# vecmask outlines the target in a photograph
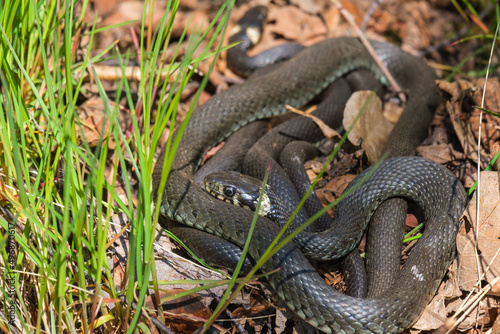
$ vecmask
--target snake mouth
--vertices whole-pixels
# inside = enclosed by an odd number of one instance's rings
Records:
[[[230,198],[226,197],[214,190],[210,189],[209,191],[208,189],[208,193],[214,197],[220,200],[236,206],[240,207],[250,210],[252,209],[248,206],[243,204],[235,198]]]
[[[235,204],[230,201],[230,200],[219,194],[213,190],[209,190],[209,193],[214,197],[220,200],[225,201],[231,204]]]

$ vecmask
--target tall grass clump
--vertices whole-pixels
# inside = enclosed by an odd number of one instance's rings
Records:
[[[200,62],[209,58],[216,58],[232,4],[225,3],[207,30],[191,34],[186,53],[182,59],[173,59],[171,63],[162,63],[162,54],[171,42],[171,31],[180,0],[169,1],[161,22],[154,30],[145,30],[146,21],[151,28],[153,1],[145,1],[138,53],[123,52],[112,46],[100,52],[91,52],[96,36],[114,27],[96,29],[95,22],[85,23],[84,17],[88,2],[61,1],[7,0],[0,3],[0,78],[1,84],[0,107],[0,201],[0,330],[7,332],[106,332],[148,330],[141,310],[149,288],[158,291],[154,262],[153,243],[159,213],[152,204],[151,174],[160,137],[167,124],[173,129],[181,93]],[[116,290],[107,259],[110,217],[118,213],[125,215],[129,221],[129,250],[125,274],[126,288],[122,291]],[[82,86],[88,74],[94,78],[104,109],[106,126],[96,142],[86,140],[78,110],[83,98]],[[116,81],[116,93],[111,101],[93,67],[108,54],[112,54],[119,66],[118,71],[124,73],[130,59],[139,59],[141,72],[138,94],[134,93],[124,75]],[[124,96],[132,119],[131,132],[121,127],[119,121],[119,101]],[[127,200],[122,200],[115,192],[115,185],[119,180],[125,184]],[[137,205],[133,207],[132,192],[137,194]],[[207,82],[207,75],[199,88],[197,97]],[[202,40],[208,40],[208,44],[200,51]],[[170,162],[176,152],[172,151],[166,158]],[[177,44],[187,38],[184,32]],[[202,55],[194,58],[195,49]],[[131,179],[138,181],[136,186],[132,186]]]

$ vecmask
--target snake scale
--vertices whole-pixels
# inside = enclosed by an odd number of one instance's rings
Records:
[[[455,239],[459,226],[459,218],[468,200],[463,187],[451,172],[431,161],[416,157],[387,158],[361,187],[344,199],[338,206],[334,226],[325,232],[310,235],[311,245],[333,257],[344,255],[355,247],[375,209],[386,199],[393,197],[405,197],[415,202],[423,209],[426,219],[425,231],[403,267],[395,284],[386,292],[376,298],[358,299],[344,295],[329,287],[317,273],[294,243],[289,244],[276,254],[264,265],[263,270],[281,269],[267,278],[277,294],[297,315],[323,332],[356,333],[398,333],[413,323],[433,296],[450,262],[455,256]],[[161,213],[180,223],[221,237],[239,246],[243,246],[254,213],[218,200],[207,194],[194,180],[193,174],[199,167],[202,158],[209,148],[224,140],[238,129],[254,120],[284,113],[286,104],[297,107],[305,104],[336,79],[355,69],[366,68],[385,84],[385,79],[359,40],[355,38],[341,37],[320,42],[304,50],[272,72],[232,87],[214,96],[195,110],[188,123],[175,155],[162,197]],[[429,122],[440,99],[434,84],[435,74],[424,62],[387,43],[372,42],[377,53],[399,83],[409,94],[406,107],[391,136],[388,152],[413,151],[415,147],[427,134],[427,130],[417,126],[420,122]],[[271,243],[279,228],[265,218],[259,217],[249,251],[252,258],[259,258]],[[164,148],[153,171],[153,192],[157,195],[166,153]],[[334,237],[333,241],[324,243],[325,237]],[[347,238],[341,238],[345,231]]]

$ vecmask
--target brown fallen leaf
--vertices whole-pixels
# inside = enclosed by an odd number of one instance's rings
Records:
[[[413,330],[427,331],[438,330],[436,334],[442,332],[440,330],[450,326],[448,318],[448,315],[455,311],[461,303],[460,297],[462,296],[462,292],[458,287],[456,283],[457,267],[457,261],[455,260],[452,264],[447,275],[448,279],[443,282],[432,300],[427,306],[421,316],[412,327],[412,332],[415,332]],[[446,330],[441,334],[446,334]]]
[[[269,309],[274,309],[274,307],[269,301],[266,296],[261,295],[257,290],[251,290],[251,291],[248,297],[248,301],[250,305],[244,305],[239,307],[235,309],[232,313],[235,318],[248,317],[254,317],[263,312]]]
[[[432,160],[441,164],[445,164],[453,161],[466,159],[466,156],[462,153],[454,150],[451,144],[438,144],[440,145],[422,146],[417,147],[417,151],[420,155],[424,157]]]
[[[211,148],[205,155],[203,158],[202,163],[202,165],[210,158],[214,156],[224,145],[224,142],[220,143],[216,146]]]
[[[197,294],[191,294],[191,295],[171,300],[164,301],[162,305],[166,318],[166,325],[170,327],[176,333],[191,333],[203,325],[206,320],[211,315],[211,311],[203,304],[203,297]],[[160,291],[159,296],[161,300],[164,300],[175,295],[187,291],[184,289],[171,289],[173,290]],[[157,308],[157,303],[153,302],[152,296],[148,296],[145,301],[146,307],[153,309]]]
[[[106,17],[110,13],[115,10],[119,0],[92,0],[88,2],[92,5],[86,10],[85,14],[84,21],[88,23],[92,23],[96,14],[102,17]]]
[[[323,190],[324,189],[320,189],[315,191],[316,195],[320,201],[324,206],[328,205],[328,204],[333,202],[336,198],[333,194],[332,192]],[[333,215],[334,211],[332,210],[330,210],[328,211],[330,215]]]
[[[446,320],[445,299],[444,295],[439,291],[437,296],[435,296],[432,300],[427,306],[422,315],[418,320],[412,327],[412,329],[417,329],[423,331],[428,331],[436,329],[440,327],[444,324]]]
[[[269,11],[269,21],[273,21],[275,23],[268,26],[269,33],[280,36],[282,36],[286,39],[309,45],[325,37],[328,31],[325,25],[319,16],[307,14],[299,8],[291,5],[290,6],[276,7]]]
[[[498,172],[489,171],[480,173],[480,184],[479,188],[480,196],[479,226],[477,225],[476,216],[476,202],[477,190],[473,197],[463,217],[465,221],[460,230],[457,239],[457,247],[460,260],[458,283],[461,289],[465,291],[469,291],[474,290],[477,286],[479,279],[489,282],[500,275],[500,257],[497,256],[500,251],[500,218],[500,203],[499,176]],[[477,242],[478,250],[476,254],[475,247]]]
[[[498,303],[491,297],[486,297],[481,299],[479,304],[467,310],[467,314],[457,321],[454,318],[448,319],[446,323],[449,329],[456,329],[460,332],[464,332],[469,330],[476,333],[484,333],[481,331],[476,328],[483,328],[483,326],[490,326],[492,323],[492,318],[489,313],[498,307]],[[457,299],[448,305],[448,314],[452,314],[464,304],[464,300],[460,299]]]
[[[463,184],[465,188],[471,188],[474,184],[476,182],[477,176],[477,165],[472,162],[469,160],[465,160],[462,164],[458,165],[456,170],[455,171],[456,174],[458,178]]]
[[[325,191],[329,191],[333,193],[337,197],[341,195],[345,189],[357,175],[351,174],[347,174],[335,178],[326,185],[322,190]]]
[[[308,175],[309,179],[311,183],[315,180],[317,176],[320,172],[324,166],[324,163],[316,160],[312,160],[305,163],[304,166]],[[328,172],[330,166],[327,166],[326,172]]]
[[[139,35],[141,30],[141,22],[145,8],[146,12],[145,17],[149,17],[149,13],[150,5],[145,5],[144,1],[133,0],[135,1],[116,1],[116,3],[106,14],[100,22],[98,22],[98,27],[110,27],[116,25],[116,27],[108,30],[105,34],[101,34],[98,39],[96,49],[104,49],[114,42],[118,40],[119,45],[124,47],[129,46],[133,43],[131,31],[131,26]],[[145,28],[154,30],[159,24],[167,6],[167,1],[162,0],[153,2],[152,21],[152,27],[149,20],[144,20]],[[95,13],[87,12],[87,22],[93,22]],[[119,24],[127,21],[134,21],[129,24],[121,27]],[[102,12],[98,12],[97,15],[102,15]],[[98,2],[103,2],[100,0]]]
[[[383,113],[385,118],[390,122],[394,125],[398,120],[404,109],[402,105],[398,103],[391,101],[385,101],[383,109],[384,109]]]
[[[497,317],[493,325],[491,330],[491,334],[500,334],[500,316],[497,316]],[[498,314],[498,311],[497,312]]]
[[[103,134],[107,134],[109,125],[108,118],[105,112],[105,107],[100,98],[96,100],[88,100],[80,106],[78,111],[81,122],[81,126],[75,124],[75,129],[80,142],[84,137],[88,144],[92,147],[98,144]],[[114,149],[116,144],[113,138],[109,138],[108,145],[109,149]]]
[[[158,280],[165,281],[179,281],[184,280],[187,284],[169,285],[169,288],[176,289],[176,288],[189,289],[194,288],[199,286],[199,284],[190,283],[189,280],[214,280],[227,278],[220,274],[209,270],[193,263],[193,262],[173,253],[173,249],[178,248],[169,239],[162,227],[158,224],[155,236],[155,241],[154,245],[155,253],[155,259],[154,263]],[[108,240],[114,240],[109,249],[113,251],[114,256],[108,259],[108,266],[113,274],[117,270],[116,274],[118,278],[123,277],[121,273],[127,262],[127,258],[130,249],[129,240],[129,230],[123,231],[129,222],[129,219],[123,214],[112,215],[112,219],[109,225]],[[212,301],[214,296],[221,298],[227,288],[222,285],[210,289],[210,293],[206,291],[201,291],[197,294],[203,297],[203,302],[207,307]],[[120,285],[129,283],[126,281],[114,281],[114,283],[121,291]]]
[[[405,226],[406,226],[413,229],[414,228],[418,226],[420,222],[415,215],[411,214],[407,214],[405,222]]]
[[[305,12],[313,15],[317,15],[321,13],[329,4],[330,0],[291,0],[290,3]]]
[[[479,188],[480,195],[479,210],[479,225],[477,224],[476,213],[477,209],[476,204],[477,190],[462,218],[463,222],[457,238],[458,261],[457,280],[458,287],[468,295],[491,282],[495,282],[500,275],[500,259],[498,255],[500,251],[500,227],[498,223],[500,219],[500,200],[499,173],[489,171],[480,173],[481,180]],[[492,321],[489,310],[499,307],[496,298],[485,296],[481,303],[470,312],[460,323],[457,328],[461,331],[470,329],[481,324],[488,324]],[[458,298],[449,312],[454,312],[463,304],[464,300]],[[486,293],[490,295],[497,295],[497,291],[493,290]]]
[[[371,164],[375,163],[379,159],[386,141],[393,127],[391,123],[384,118],[382,108],[382,104],[379,98],[374,94],[372,99],[348,136],[349,141],[355,145],[360,145],[364,149]],[[348,101],[344,110],[343,126],[346,130],[354,123],[360,111],[363,107],[367,100],[373,93],[370,91],[359,91],[352,94]]]
[[[336,131],[330,127],[319,118],[311,114],[316,108],[315,106],[312,107],[306,110],[305,112],[290,106],[286,105],[285,104],[285,108],[288,110],[303,116],[311,118],[321,130],[326,137],[331,138],[336,137],[341,138],[340,134]]]
[[[493,284],[491,289],[490,292],[491,295],[500,296],[500,281],[499,281],[494,284]]]
[[[431,39],[430,38],[429,24],[431,12],[431,5],[426,1],[415,1],[417,2],[406,3],[401,5],[401,10],[407,18],[399,17],[397,18],[406,24],[401,28],[404,29],[402,49],[411,53],[415,53],[415,50],[425,49],[429,47]],[[411,19],[409,19],[411,15]]]

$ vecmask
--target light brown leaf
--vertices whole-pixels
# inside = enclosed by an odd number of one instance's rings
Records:
[[[393,127],[391,123],[384,118],[382,110],[382,104],[380,100],[377,96],[373,96],[372,100],[364,111],[362,116],[354,126],[353,130],[349,133],[348,138],[351,143],[355,145],[360,145],[364,149],[369,160],[373,164],[378,160],[381,154],[386,141]],[[343,124],[344,128],[348,129],[354,121],[368,98],[373,93],[370,91],[359,91],[352,94],[345,106]]]
[[[268,26],[269,33],[280,36],[282,36],[286,39],[296,41],[300,43],[309,45],[320,38],[326,36],[327,32],[326,26],[318,16],[308,14],[294,6],[285,6],[281,7],[277,7],[269,11],[269,20],[276,23]]]
[[[311,118],[321,130],[326,137],[330,138],[337,137],[341,137],[339,133],[330,127],[319,118],[311,114],[311,112],[315,110],[315,107],[310,108],[306,111],[304,112],[291,106],[285,105],[286,109],[293,112],[303,116]]]
[[[326,185],[322,190],[331,192],[337,196],[337,197],[341,195],[345,189],[351,182],[356,176],[357,175],[351,174],[347,174],[335,178]]]
[[[499,176],[498,172],[487,171],[480,174],[481,183],[479,189],[480,195],[479,227],[477,237],[475,234],[477,224],[476,219],[476,202],[477,190],[474,195],[464,215],[464,222],[459,232],[457,239],[457,245],[460,261],[460,265],[458,273],[458,282],[459,286],[462,290],[469,291],[473,290],[477,285],[479,277],[486,271],[485,277],[481,279],[490,282],[496,277],[500,275],[500,259],[497,255],[500,249],[500,226],[498,223],[500,220],[500,203]],[[475,249],[476,241],[478,249],[477,255]]]
[[[445,301],[451,300],[461,296],[462,294],[455,284],[456,280],[453,279],[456,270],[450,269],[449,279],[443,283],[441,285],[437,293],[425,309],[422,315],[412,327],[412,330],[416,330],[429,331],[437,329],[445,325],[447,319],[447,315],[451,313],[451,310],[455,310],[457,306],[452,303],[445,303]],[[454,264],[452,268],[456,267]]]
[[[461,160],[466,158],[464,154],[453,149],[452,144],[438,144],[440,145],[425,146],[421,146],[417,147],[417,152],[422,156],[442,164],[448,163],[452,161]]]

